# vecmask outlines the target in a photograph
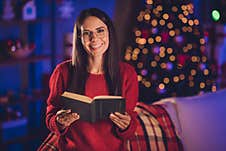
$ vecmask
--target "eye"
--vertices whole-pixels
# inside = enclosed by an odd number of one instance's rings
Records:
[[[90,35],[90,31],[85,31],[81,34],[83,34],[83,36],[89,36]]]
[[[105,32],[104,28],[99,28],[98,30],[97,28],[97,33],[101,33],[100,34]]]

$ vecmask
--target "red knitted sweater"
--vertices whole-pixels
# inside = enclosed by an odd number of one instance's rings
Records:
[[[137,124],[136,118],[136,114],[133,110],[136,104],[138,97],[138,87],[137,76],[135,71],[131,65],[124,63],[120,63],[120,73],[122,77],[122,96],[126,98],[126,110],[130,115],[132,119],[130,124],[128,128],[124,131],[120,131],[119,129],[110,119],[106,120],[99,121],[95,123],[90,123],[79,120],[74,122],[72,125],[62,132],[60,132],[56,124],[55,115],[58,110],[62,109],[62,103],[60,100],[60,95],[66,90],[67,86],[68,77],[69,65],[72,61],[66,61],[56,66],[54,71],[50,79],[49,85],[50,87],[50,93],[47,102],[46,123],[48,128],[59,136],[58,147],[63,151],[70,151],[74,150],[83,151],[116,151],[125,150],[125,141],[134,135]],[[104,75],[89,74],[86,84],[85,89],[85,95],[92,97],[99,95],[108,95],[108,90]]]

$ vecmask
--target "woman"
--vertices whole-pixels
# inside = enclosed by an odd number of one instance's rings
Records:
[[[115,32],[112,21],[110,19],[105,13],[100,10],[95,8],[91,8],[81,12],[77,19],[74,27],[72,59],[59,64],[54,71],[50,80],[50,93],[47,102],[46,122],[47,126],[50,130],[58,135],[59,139],[58,146],[60,150],[68,151],[72,150],[91,151],[113,151],[126,150],[125,145],[126,140],[132,137],[136,128],[137,123],[136,118],[136,114],[133,110],[138,98],[138,85],[136,71],[129,65],[119,61],[119,52],[118,52]],[[126,98],[126,114],[114,113],[110,114],[109,119],[91,123],[79,120],[79,115],[76,113],[72,113],[71,110],[62,110],[63,106],[62,102],[60,100],[60,96],[65,90],[93,97],[99,95],[120,95]]]

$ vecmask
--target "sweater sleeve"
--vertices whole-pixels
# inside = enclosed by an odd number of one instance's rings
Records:
[[[66,129],[62,132],[59,131],[56,121],[56,112],[62,109],[62,104],[60,101],[60,97],[63,92],[65,88],[66,78],[64,78],[65,71],[62,69],[60,65],[58,65],[52,74],[50,78],[49,83],[50,92],[47,100],[46,117],[46,124],[48,129],[58,135],[63,134],[68,130]]]
[[[121,68],[122,78],[122,96],[124,96],[126,100],[126,109],[127,113],[131,116],[131,121],[129,126],[126,130],[122,131],[118,128],[116,128],[116,132],[119,137],[123,139],[127,139],[133,136],[137,126],[137,114],[134,110],[136,104],[138,100],[138,86],[137,75],[133,67],[129,65],[124,63],[124,67]]]

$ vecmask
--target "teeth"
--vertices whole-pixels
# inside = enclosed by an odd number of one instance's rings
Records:
[[[98,48],[102,45],[100,44],[96,45],[91,45],[91,47],[95,49],[96,48]]]

